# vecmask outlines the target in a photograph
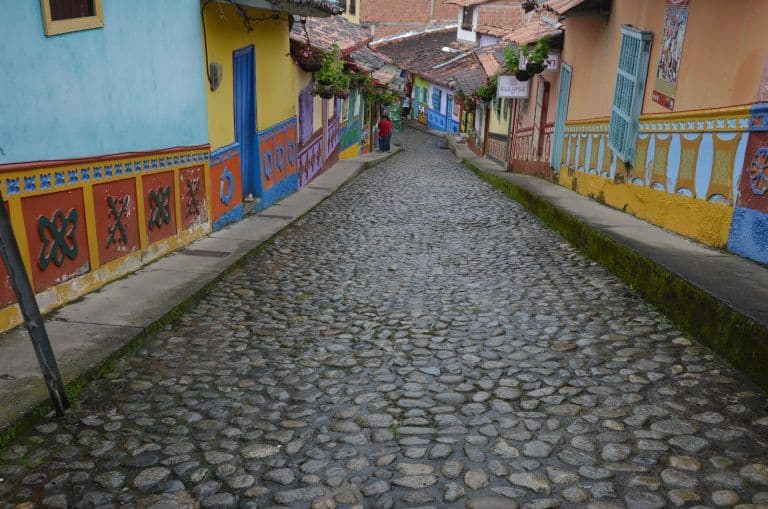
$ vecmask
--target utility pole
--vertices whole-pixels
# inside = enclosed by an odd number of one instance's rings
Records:
[[[40,311],[15,238],[6,204],[0,198],[0,254],[10,277],[11,283],[24,319],[47,387],[57,414],[61,416],[70,405],[59,370]]]

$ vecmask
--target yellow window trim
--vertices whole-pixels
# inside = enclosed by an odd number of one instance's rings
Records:
[[[50,0],[40,0],[41,4],[45,35],[50,36],[66,33],[104,27],[103,18],[102,0],[93,0],[95,16],[53,21],[51,15]]]

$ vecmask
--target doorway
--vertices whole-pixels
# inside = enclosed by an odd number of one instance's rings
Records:
[[[244,195],[260,196],[260,176],[257,138],[256,113],[255,67],[254,46],[250,45],[233,52],[233,69],[235,141],[239,144],[240,150],[242,187]]]

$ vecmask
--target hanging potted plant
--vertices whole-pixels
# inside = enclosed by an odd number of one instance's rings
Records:
[[[525,48],[523,50],[527,60],[526,67],[526,71],[531,75],[540,74],[544,69],[544,64],[549,56],[550,46],[548,40],[545,38],[541,38],[536,44],[533,49]]]
[[[487,103],[492,101],[496,94],[498,80],[498,76],[494,75],[483,85],[477,89],[476,94],[480,99]]]
[[[511,73],[515,73],[520,70],[519,67],[520,62],[519,53],[519,47],[512,45],[507,45],[503,50],[506,72]]]
[[[295,53],[295,58],[300,67],[307,72],[315,73],[321,69],[322,65],[322,56],[320,55],[307,45]]]
[[[344,65],[341,59],[341,53],[338,45],[334,44],[332,52],[325,55],[321,63],[321,66],[315,75],[315,84],[313,88],[313,94],[321,97],[324,99],[330,99],[338,94],[348,93],[349,85],[349,79],[344,73]]]

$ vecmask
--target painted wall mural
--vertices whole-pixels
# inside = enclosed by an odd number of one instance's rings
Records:
[[[198,146],[161,151],[130,153],[80,159],[0,165],[0,182],[4,187],[13,227],[32,283],[44,312],[89,292],[108,282],[190,242],[209,231],[208,146]],[[21,316],[16,306],[7,306],[15,301],[5,269],[0,262],[0,331],[20,324]]]
[[[297,132],[296,117],[292,117],[258,134],[260,159],[261,163],[261,178],[262,186],[261,207],[266,208],[280,199],[298,190],[297,161]]]
[[[738,183],[736,204],[731,225],[728,250],[761,263],[768,263],[768,104],[764,103],[753,106],[750,117],[749,128],[749,139],[746,145],[744,162]]]
[[[543,138],[541,142],[541,152],[539,153],[535,142],[534,127],[520,128],[516,129],[510,146],[509,162],[515,172],[538,176],[552,181],[553,175],[549,162],[549,157],[551,149],[551,142],[554,129],[554,123],[549,123],[544,126],[542,134]]]
[[[210,162],[212,200],[211,211],[213,222],[213,230],[218,230],[231,223],[243,218],[244,209],[242,199],[241,168],[240,161],[240,145],[235,143],[212,152]]]
[[[642,116],[634,164],[628,169],[618,164],[607,145],[608,119],[566,124],[564,163],[559,176],[561,184],[646,220],[714,247],[725,248],[728,242],[734,204],[738,202],[738,180],[742,174],[749,136],[750,113],[748,107]]]
[[[445,115],[441,114],[439,110],[429,108],[426,110],[427,116],[427,127],[430,129],[445,131],[447,130],[447,120]]]
[[[317,176],[321,173],[324,168],[323,151],[323,134],[322,130],[318,130],[302,147],[298,156],[298,164],[299,188],[303,188]]]

